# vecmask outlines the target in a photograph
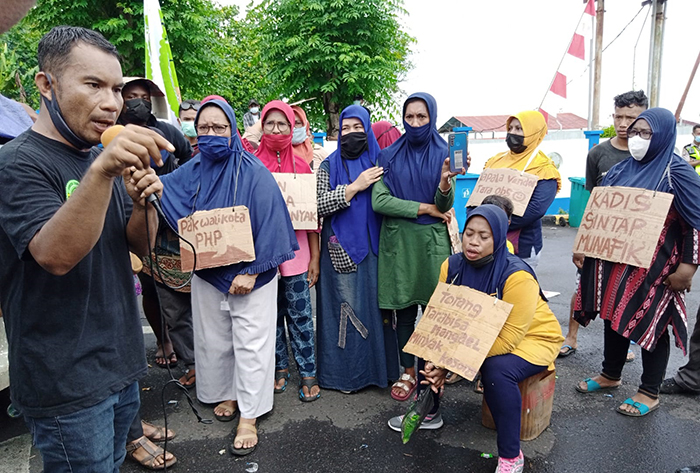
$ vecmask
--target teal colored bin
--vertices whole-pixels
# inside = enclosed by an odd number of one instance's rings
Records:
[[[569,179],[571,183],[571,193],[569,211],[569,225],[572,227],[579,227],[590,195],[590,191],[586,190],[584,177],[570,177]]]
[[[464,175],[457,175],[456,180],[455,197],[453,206],[456,214],[460,232],[463,232],[466,220],[466,205],[479,177],[479,174],[472,174],[468,173]]]

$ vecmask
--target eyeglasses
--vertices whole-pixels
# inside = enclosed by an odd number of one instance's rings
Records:
[[[627,130],[627,137],[630,138],[638,136],[645,140],[649,140],[652,137],[653,133],[651,130],[639,130],[633,129],[631,130]]]
[[[198,135],[204,135],[208,133],[210,129],[213,129],[214,133],[218,135],[224,134],[229,127],[229,125],[224,125],[217,124],[213,125],[197,125],[196,128]]]
[[[290,125],[286,122],[265,121],[264,126],[264,130],[270,132],[272,132],[276,126],[280,133],[283,133],[289,129]]]
[[[182,102],[180,105],[181,110],[187,110],[192,109],[196,111],[200,109],[201,104],[197,103]]]

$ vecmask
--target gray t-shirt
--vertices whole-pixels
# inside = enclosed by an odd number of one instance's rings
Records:
[[[629,150],[619,150],[612,145],[610,139],[595,146],[589,150],[587,158],[586,171],[586,189],[590,191],[597,185],[601,183],[603,178],[608,171],[616,164],[631,156]]]

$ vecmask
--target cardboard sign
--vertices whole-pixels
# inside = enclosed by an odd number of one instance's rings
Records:
[[[255,260],[255,253],[249,211],[245,205],[204,211],[197,211],[193,215],[178,220],[178,229],[181,236],[194,245],[197,256],[197,270],[222,266]],[[183,271],[193,271],[194,257],[191,247],[180,239],[181,265]]]
[[[486,196],[493,195],[498,195],[509,198],[512,201],[514,208],[513,214],[517,216],[523,216],[537,184],[539,180],[537,176],[527,173],[522,173],[514,169],[502,168],[500,169],[485,169],[481,174],[467,203],[468,207],[480,205]]]
[[[672,194],[643,189],[612,186],[614,187],[595,187],[589,199],[574,244],[574,253],[582,253],[586,256],[648,269],[651,264],[656,247],[673,198]]]
[[[287,206],[294,230],[317,230],[319,226],[317,214],[317,202],[316,179],[315,174],[272,173],[281,191]]]
[[[452,252],[454,254],[462,252],[462,243],[460,239],[459,230],[459,225],[457,221],[456,214],[454,208],[451,208],[449,212],[447,212],[451,214],[451,219],[447,226],[451,244]]]
[[[513,305],[465,286],[450,285],[440,282],[432,296],[413,334],[405,346],[404,351],[413,354],[460,375],[469,380],[473,380],[501,330],[512,309]]]

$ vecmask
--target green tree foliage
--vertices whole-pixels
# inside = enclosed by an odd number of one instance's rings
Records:
[[[260,57],[255,48],[249,50],[247,44],[255,44],[255,37],[248,21],[236,19],[237,7],[220,7],[211,0],[160,0],[163,18],[173,54],[183,99],[190,98],[200,99],[209,94],[223,95],[242,114],[250,97],[255,96],[262,101],[278,96],[270,86],[266,70],[260,63]],[[100,0],[39,0],[36,7],[14,28],[0,38],[0,53],[4,42],[8,47],[8,53],[17,55],[15,69],[20,75],[31,105],[38,106],[38,97],[32,80],[37,69],[36,52],[39,39],[54,26],[64,24],[89,28],[100,32],[117,47],[123,58],[123,72],[125,76],[144,76],[145,44],[142,0],[122,0],[111,2]],[[16,99],[20,98],[19,91],[14,84],[5,81],[6,71],[0,71],[1,93]]]
[[[611,138],[616,136],[616,132],[613,124],[603,129],[603,133],[600,138]]]
[[[395,97],[399,92],[399,84],[411,66],[408,58],[409,48],[414,39],[404,32],[399,22],[399,16],[405,13],[402,0],[266,0],[249,12],[249,18],[257,24],[260,31],[262,57],[269,68],[271,81],[284,92],[291,102],[311,98],[317,99],[303,104],[311,119],[316,125],[324,115],[328,136],[337,136],[339,113],[344,106],[351,104],[355,95],[361,94],[371,109],[378,111],[377,116],[396,113]]]

